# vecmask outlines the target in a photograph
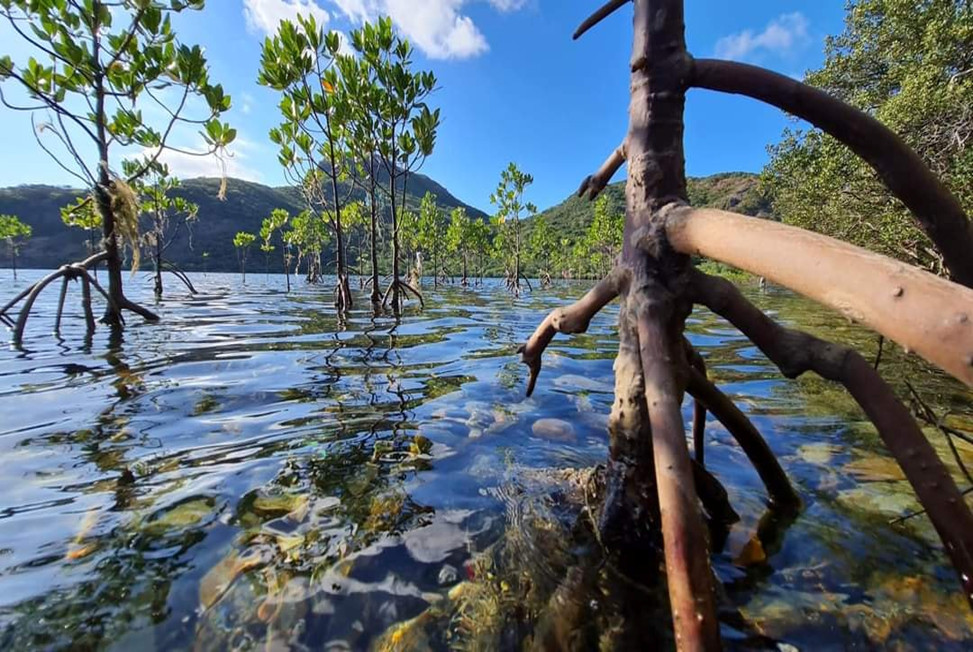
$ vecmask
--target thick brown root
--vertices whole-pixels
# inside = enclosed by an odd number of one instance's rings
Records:
[[[695,299],[729,321],[751,340],[790,379],[812,370],[823,378],[843,383],[876,427],[881,438],[899,464],[928,514],[959,577],[968,601],[973,605],[973,517],[953,479],[907,409],[869,363],[858,353],[846,347],[827,342],[805,333],[785,328],[776,323],[746,299],[734,285],[726,280],[694,272],[692,286]]]

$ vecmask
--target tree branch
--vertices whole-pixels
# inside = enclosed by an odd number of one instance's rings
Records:
[[[788,77],[751,65],[725,61],[703,59],[696,61],[689,86],[752,97],[782,109],[809,122],[842,142],[871,165],[891,191],[912,211],[922,228],[943,255],[954,281],[973,288],[973,223],[968,218],[959,202],[906,143],[878,120],[823,92]]]
[[[692,289],[695,299],[729,321],[753,342],[788,377],[793,378],[811,370],[826,379],[843,383],[876,427],[884,443],[898,462],[930,518],[961,581],[967,599],[973,606],[973,518],[949,472],[906,408],[867,361],[851,349],[824,341],[805,333],[785,328],[776,323],[747,300],[731,282],[697,272],[692,277]]]
[[[577,40],[585,33],[603,20],[626,4],[632,0],[610,0],[605,5],[601,7],[585,20],[582,23],[573,34],[573,40]]]
[[[616,268],[578,301],[570,306],[556,309],[547,316],[524,345],[518,349],[522,362],[528,366],[529,370],[527,397],[532,395],[541,367],[541,358],[544,351],[556,333],[575,334],[586,332],[592,318],[619,294],[623,280],[623,275],[620,269]]]
[[[583,180],[577,192],[577,197],[582,197],[587,194],[589,200],[594,200],[604,189],[613,177],[625,162],[626,158],[626,145],[624,142],[617,147],[603,164],[598,171]]]
[[[848,318],[864,324],[935,364],[968,385],[973,385],[973,290],[861,248],[797,228],[717,210],[677,207],[667,209],[667,235],[672,246],[681,253],[706,256],[750,272],[796,291],[839,311]]]

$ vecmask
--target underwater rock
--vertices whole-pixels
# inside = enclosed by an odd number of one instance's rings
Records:
[[[827,443],[815,443],[801,445],[796,451],[799,458],[805,462],[811,464],[823,466],[830,463],[834,454],[839,452],[839,447],[833,444]]]
[[[577,440],[577,436],[574,426],[570,423],[563,420],[552,418],[541,418],[534,422],[532,426],[532,431],[534,436],[553,441],[569,443],[575,443]]]
[[[554,378],[553,383],[555,387],[569,390],[573,392],[580,390],[610,393],[614,392],[612,383],[607,381],[595,379],[580,375],[572,374],[565,374]]]
[[[437,579],[440,586],[455,584],[459,577],[458,569],[449,564],[444,564],[440,570]]]
[[[227,591],[240,574],[264,564],[269,560],[266,556],[255,552],[242,556],[236,551],[232,551],[214,567],[210,569],[200,582],[199,593],[199,601],[203,609],[207,609],[214,605]]]

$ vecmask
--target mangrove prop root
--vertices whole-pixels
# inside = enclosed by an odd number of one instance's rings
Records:
[[[619,342],[618,351],[613,367],[615,377],[613,402],[609,420],[610,442],[610,453],[606,476],[605,498],[599,519],[601,538],[609,548],[621,552],[622,558],[633,556],[644,559],[645,551],[656,548],[659,514],[652,446],[652,437],[644,395],[644,384],[639,349],[637,329],[626,302],[621,300],[619,309],[618,334]]]
[[[55,321],[54,332],[59,333],[68,287],[69,279],[65,276],[62,280],[62,284],[59,296],[58,305]]]
[[[397,288],[405,292],[413,294],[419,301],[421,308],[425,308],[424,299],[420,291],[405,281],[399,280],[393,280],[388,287],[382,298],[381,304],[383,307],[387,305],[389,297],[393,294],[393,290]]]
[[[748,301],[731,282],[695,271],[692,278],[692,290],[695,299],[729,321],[754,343],[787,377],[794,378],[810,370],[824,378],[844,385],[876,427],[881,438],[900,466],[930,518],[959,577],[967,599],[973,607],[973,516],[949,473],[907,409],[869,363],[855,351],[779,325]]]
[[[678,252],[709,257],[766,278],[837,310],[854,321],[862,323],[899,344],[907,351],[913,351],[968,385],[973,385],[973,290],[905,264],[828,237],[767,220],[758,220],[715,209],[691,209],[674,205],[665,209],[667,240]]]
[[[91,291],[89,278],[86,275],[81,277],[82,289],[82,304],[86,325],[86,331],[88,338],[95,332],[96,325],[91,302]]]
[[[675,632],[681,649],[718,649],[720,645],[707,535],[696,492],[681,411],[682,390],[679,379],[688,369],[681,341],[673,337],[670,326],[674,318],[671,302],[648,299],[639,309],[637,320],[646,402],[651,430],[665,557],[667,583]]]
[[[419,290],[408,283],[402,282],[402,287],[408,292],[412,294],[419,300],[421,309],[425,307],[423,295]]]
[[[705,432],[707,411],[705,406],[699,399],[694,397],[693,406],[692,432],[694,451],[694,460],[705,469]],[[704,378],[708,377],[704,359],[686,340],[685,344],[691,367]]]
[[[541,367],[542,354],[556,333],[577,334],[586,332],[592,318],[619,294],[622,274],[617,267],[578,301],[570,306],[556,309],[547,316],[524,345],[519,348],[522,362],[528,366],[529,372],[527,391],[527,397],[532,396]]]
[[[67,289],[67,281],[78,280],[82,281],[82,307],[84,311],[88,336],[95,330],[93,315],[91,315],[91,290],[92,286],[104,297],[110,308],[109,314],[116,315],[121,321],[121,311],[126,310],[137,313],[148,321],[158,321],[158,316],[124,297],[119,303],[89,273],[90,269],[107,259],[108,253],[102,252],[79,262],[63,266],[39,280],[20,293],[0,309],[0,321],[13,327],[13,343],[18,346],[23,342],[23,336],[33,306],[41,292],[58,279],[62,280],[54,331],[59,333]],[[13,323],[7,313],[23,300],[16,323]]]
[[[719,420],[742,448],[766,487],[773,507],[788,509],[797,509],[801,503],[800,499],[772,451],[755,426],[733,402],[698,370],[692,369],[689,376],[688,392]]]
[[[928,424],[936,428],[942,433],[949,447],[955,462],[968,483],[973,484],[973,476],[968,468],[955,444],[953,440],[953,433],[948,429],[943,426],[942,419],[937,417],[932,409],[921,397],[914,387],[909,381],[904,381],[912,397],[916,407],[915,411],[918,417]]]
[[[586,196],[590,200],[594,200],[604,189],[626,160],[626,146],[624,142],[615,149],[598,171],[583,180],[577,192],[577,197],[582,197]]]
[[[185,272],[175,265],[167,261],[163,261],[163,268],[168,271],[184,284],[191,294],[196,295],[198,292]],[[286,276],[289,280],[289,275]]]
[[[911,211],[943,257],[954,281],[973,288],[973,224],[966,215],[960,203],[912,149],[899,137],[875,118],[821,91],[791,78],[755,66],[734,62],[702,59],[695,60],[689,86],[748,96],[782,109],[791,114],[806,120],[842,142],[871,165],[887,186]]]
[[[701,503],[712,521],[717,524],[724,525],[729,525],[740,521],[740,516],[733,508],[730,502],[728,493],[716,476],[711,473],[695,460],[692,460],[692,468],[695,488]]]

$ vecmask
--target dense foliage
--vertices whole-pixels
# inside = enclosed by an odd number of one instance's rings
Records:
[[[825,66],[807,75],[806,81],[877,117],[907,141],[959,199],[969,214],[973,207],[973,3],[954,0],[857,0],[849,4],[843,33],[827,40]],[[815,230],[943,274],[942,259],[899,201],[893,198],[869,166],[837,141],[817,130],[788,129],[780,143],[771,149],[772,159],[764,174],[767,189],[772,193],[775,211],[788,223]]]

